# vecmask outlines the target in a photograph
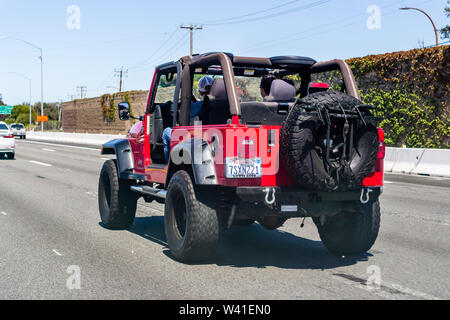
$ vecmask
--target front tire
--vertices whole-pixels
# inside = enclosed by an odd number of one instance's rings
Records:
[[[98,192],[98,199],[100,215],[102,223],[109,229],[116,230],[124,230],[129,228],[134,222],[138,199],[137,195],[130,190],[130,184],[126,181],[121,181],[118,176],[117,166],[115,160],[109,160],[104,163],[100,174]]]
[[[185,171],[178,171],[171,178],[166,197],[165,214],[164,218],[165,222],[165,231],[168,244],[172,254],[176,259],[182,262],[194,262],[207,260],[211,258],[215,253],[219,237],[219,223],[216,210],[210,193],[205,192],[201,194],[201,199],[199,199],[200,193],[197,195],[190,175]]]
[[[366,205],[354,202],[351,206],[349,211],[348,208],[336,216],[327,218],[322,226],[318,218],[314,220],[318,229],[322,241],[325,246],[330,252],[338,254],[359,254],[367,252],[373,245],[378,235],[380,224],[380,210],[379,199]]]

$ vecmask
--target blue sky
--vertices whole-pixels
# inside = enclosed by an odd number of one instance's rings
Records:
[[[176,59],[189,53],[189,42],[188,31],[179,29],[179,25],[191,23],[204,24],[203,30],[194,33],[194,52],[225,51],[239,55],[256,56],[297,55],[309,56],[319,60],[338,58],[346,58],[411,49],[419,46],[419,40],[430,46],[435,42],[432,26],[425,16],[418,12],[397,10],[403,6],[416,6],[428,11],[439,28],[449,23],[443,12],[446,0],[313,0],[203,1],[85,0],[0,0],[0,35],[24,39],[44,48],[44,101],[68,100],[68,95],[76,95],[76,86],[87,86],[87,97],[94,97],[114,90],[106,86],[118,86],[118,79],[113,76],[113,70],[123,66],[130,71],[124,81],[124,90],[148,89],[155,65]],[[0,40],[0,92],[5,102],[12,105],[28,100],[28,83],[18,76],[8,72],[18,72],[32,79],[32,102],[40,101],[40,67],[38,51],[18,41]],[[371,4],[381,8],[381,29],[368,29],[366,22],[370,15],[366,10]],[[67,29],[67,8],[73,4],[80,8],[80,29]],[[240,16],[246,16],[241,19],[225,20]],[[246,22],[217,24],[221,22],[241,22]],[[247,15],[259,11],[257,15]]]

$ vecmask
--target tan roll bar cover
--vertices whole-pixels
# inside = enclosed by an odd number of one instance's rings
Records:
[[[341,72],[346,90],[348,94],[360,100],[361,99],[357,84],[352,71],[348,64],[342,60],[337,59],[323,62],[319,62],[313,65],[311,69],[311,73],[317,73],[338,70]]]
[[[180,112],[180,124],[185,126],[190,124],[190,111],[192,92],[192,77],[191,70],[193,70],[197,67],[208,65],[214,65],[216,64],[221,66],[224,78],[227,95],[230,107],[230,112],[232,116],[238,116],[241,114],[240,109],[240,102],[237,93],[232,61],[225,53],[215,53],[205,56],[195,57],[189,60],[185,60],[186,64],[183,69],[181,94],[182,96],[182,104]]]

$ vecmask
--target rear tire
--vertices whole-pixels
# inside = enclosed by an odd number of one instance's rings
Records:
[[[380,225],[380,208],[379,201],[377,200],[366,205],[354,202],[351,207],[352,210],[346,210],[339,214],[333,217],[328,217],[325,221],[324,225],[321,225],[319,219],[314,219],[322,241],[325,246],[330,252],[338,254],[360,254],[369,250],[374,244],[378,234]]]
[[[165,219],[165,231],[169,248],[173,256],[178,260],[182,262],[196,262],[210,259],[215,253],[219,237],[219,223],[217,213],[214,207],[215,201],[212,201],[211,193],[203,192],[200,200],[196,194],[194,185],[190,176],[186,171],[178,171],[172,177],[167,191],[164,221]]]
[[[15,153],[7,153],[6,155],[8,160],[9,158],[11,160],[15,158]]]
[[[288,170],[301,185],[309,189],[325,191],[338,190],[349,190],[359,187],[363,181],[374,169],[377,157],[379,141],[377,128],[369,123],[354,130],[353,151],[348,162],[348,168],[340,164],[338,169],[333,169],[334,172],[328,172],[324,161],[325,156],[318,150],[322,150],[323,138],[322,136],[326,128],[322,123],[316,113],[305,112],[304,107],[321,106],[325,108],[329,108],[339,105],[344,109],[351,110],[363,103],[357,99],[340,92],[328,91],[312,94],[304,98],[292,108],[281,131],[280,142],[280,151],[283,162]]]
[[[100,215],[102,223],[109,229],[116,230],[124,230],[129,228],[133,223],[135,218],[138,196],[130,190],[130,186],[128,181],[121,181],[118,176],[117,166],[115,160],[107,160],[104,164],[100,174],[98,192],[98,199]]]

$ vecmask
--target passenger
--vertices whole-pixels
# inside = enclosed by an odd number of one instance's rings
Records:
[[[207,76],[200,78],[198,86],[200,96],[203,98],[209,93],[214,82],[214,78]],[[168,126],[163,132],[162,138],[163,142],[164,154],[166,163],[168,163],[169,159],[170,146],[171,136],[173,128]],[[191,122],[201,113],[203,106],[203,101],[199,101],[191,104],[190,116]]]
[[[270,74],[267,74],[263,76],[261,80],[260,89],[261,96],[264,98],[270,95],[271,87],[273,81],[277,79],[274,75]]]

